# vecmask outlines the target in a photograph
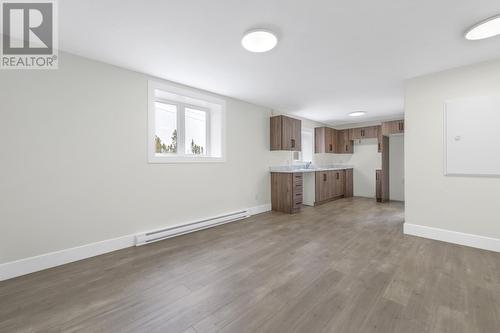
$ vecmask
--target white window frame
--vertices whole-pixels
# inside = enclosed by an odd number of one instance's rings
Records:
[[[149,163],[217,163],[225,162],[225,113],[226,101],[206,93],[202,93],[193,89],[185,88],[154,81],[148,81],[148,159]],[[155,113],[155,102],[175,105],[177,109],[177,153],[173,153],[157,155],[155,150],[154,139],[156,134]],[[185,108],[206,112],[206,146],[205,155],[186,154],[185,129]],[[220,114],[220,156],[212,156],[212,125],[211,121],[215,106]],[[181,99],[189,98],[191,100],[197,100],[200,105],[178,101],[171,99],[164,99],[155,96],[155,90],[161,90],[171,94],[177,95]]]

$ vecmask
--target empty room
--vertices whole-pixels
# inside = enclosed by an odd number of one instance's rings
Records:
[[[233,332],[405,332],[500,332],[500,4],[499,0],[345,1],[256,0],[252,1],[203,0],[0,0],[0,332],[169,332],[178,333]]]

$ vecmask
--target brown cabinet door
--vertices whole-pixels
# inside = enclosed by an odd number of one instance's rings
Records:
[[[362,132],[363,134],[363,128],[352,128],[351,131],[351,136],[352,140],[359,140],[363,138]]]
[[[386,136],[394,134],[399,134],[404,133],[404,120],[398,120],[394,121],[386,122],[382,123],[382,133],[385,137]]]
[[[291,146],[291,150],[296,151],[301,151],[301,120],[289,118],[292,119],[292,131]]]
[[[282,121],[281,116],[275,116],[270,118],[270,150],[281,150],[282,148]]]
[[[352,197],[353,195],[353,169],[346,169],[345,172],[345,184],[344,197]]]
[[[282,128],[281,133],[282,131],[282,138],[281,136],[282,144],[282,150],[294,150],[293,148],[295,147],[296,143],[297,142],[293,141],[294,131],[293,127],[294,125],[294,120],[291,118],[283,116],[281,116],[282,120],[281,124]]]
[[[295,213],[301,210],[303,198],[303,178],[302,173],[271,173],[271,194],[272,210],[288,213]]]
[[[325,133],[325,151],[328,153],[334,153],[335,151],[335,144],[336,140],[335,135],[335,130],[331,128],[326,128]]]
[[[319,172],[315,172],[315,186],[315,201],[317,202],[321,202],[329,199],[330,191],[329,189],[330,185],[330,180],[329,171],[317,171]]]
[[[325,153],[326,146],[325,139],[326,133],[325,135],[326,130],[326,127],[317,127],[319,128],[315,128],[315,137],[314,139],[315,153]]]
[[[404,120],[399,120],[398,123],[398,133],[404,133]]]
[[[382,170],[376,170],[376,200],[379,202],[383,201],[382,200]]]
[[[345,184],[344,183],[345,175],[345,171],[344,170],[340,170],[338,171],[334,171],[333,174],[334,179],[333,179],[335,186],[334,185],[334,190],[333,197],[344,195]]]
[[[315,153],[333,153],[337,152],[337,143],[338,139],[336,130],[328,127],[320,127],[315,129]]]
[[[383,146],[382,142],[383,138],[382,132],[382,128],[381,126],[377,126],[377,130],[378,148],[378,152],[381,153],[383,149]]]
[[[328,196],[327,198],[328,200],[334,198],[336,195],[336,180],[335,171],[328,171]]]
[[[280,150],[301,151],[301,120],[296,119],[285,116],[275,116],[270,118],[270,150]]]
[[[325,147],[324,149],[326,153],[330,153],[333,151],[332,142],[332,129],[330,128],[325,128],[325,132],[324,133],[325,137],[324,139]]]
[[[352,139],[355,140],[371,138],[376,138],[377,136],[377,126],[371,126],[369,127],[353,128],[351,134],[352,132]]]
[[[350,139],[350,131],[351,130],[348,129],[344,130],[338,130],[337,132],[336,153],[343,154],[348,154],[353,153],[353,143]]]
[[[292,203],[293,185],[292,180],[292,174],[288,173],[271,173],[271,194],[272,210],[277,211],[289,213],[291,212],[293,206]]]
[[[366,127],[362,129],[362,134],[363,138],[367,138],[365,139],[372,138],[377,138],[377,127],[375,126],[369,126],[371,127]]]

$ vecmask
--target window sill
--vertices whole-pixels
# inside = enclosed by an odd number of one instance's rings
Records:
[[[151,164],[166,164],[187,163],[224,163],[226,158],[221,157],[199,156],[155,156],[153,157],[149,157],[148,162]]]

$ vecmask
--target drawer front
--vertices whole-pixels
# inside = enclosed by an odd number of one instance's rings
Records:
[[[293,205],[294,208],[300,208],[302,205],[303,201],[303,197],[301,193],[299,194],[294,196]]]
[[[303,177],[302,173],[294,173],[293,176],[293,185],[296,186],[302,186],[303,181]]]

